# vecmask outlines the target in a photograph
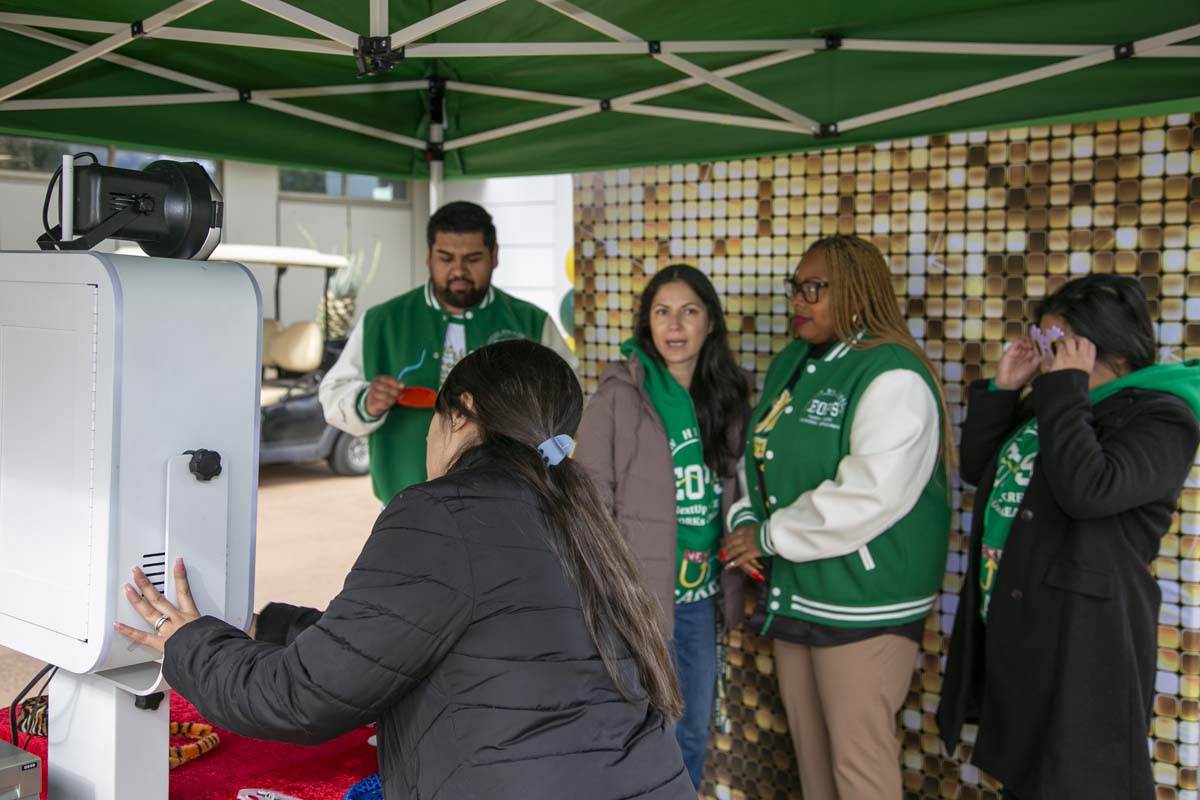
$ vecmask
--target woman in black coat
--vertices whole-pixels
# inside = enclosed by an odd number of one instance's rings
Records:
[[[653,599],[640,586],[630,552],[583,470],[568,458],[582,410],[582,390],[568,365],[551,350],[529,341],[505,341],[474,351],[456,366],[441,389],[428,439],[427,469],[433,479],[397,495],[382,514],[341,591],[324,613],[299,613],[286,645],[253,640],[218,619],[200,616],[192,601],[182,563],[174,565],[180,608],[173,607],[139,572],[126,593],[155,633],[120,627],[130,638],[163,651],[166,680],[212,721],[242,735],[306,744],[320,743],[377,720],[381,780],[387,800],[549,797],[674,800],[696,797],[669,725],[682,706]]]
[[[1200,441],[1195,410],[1200,406],[1200,362],[1152,366],[1157,351],[1143,293],[1135,279],[1097,274],[1067,284],[1041,304],[1031,339],[1013,343],[1002,357],[995,381],[972,384],[961,446],[961,477],[976,486],[969,560],[948,657],[938,721],[947,751],[953,753],[965,721],[980,724],[971,762],[1003,782],[1006,799],[1154,798],[1153,776],[1147,746],[1154,689],[1159,588],[1148,568],[1167,529]],[[1023,410],[1020,391],[1039,373]]]

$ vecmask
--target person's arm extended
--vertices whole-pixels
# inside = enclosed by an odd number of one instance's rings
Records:
[[[240,735],[303,744],[321,743],[377,719],[430,674],[466,629],[474,613],[473,588],[465,543],[459,537],[455,520],[441,502],[419,490],[409,489],[395,499],[377,522],[343,588],[319,620],[299,633],[287,647],[253,640],[220,620],[205,616],[183,626],[167,640],[163,665],[166,679],[209,720]]]

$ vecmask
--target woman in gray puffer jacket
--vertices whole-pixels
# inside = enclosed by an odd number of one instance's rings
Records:
[[[380,770],[387,800],[560,797],[576,800],[677,800],[696,797],[669,725],[680,713],[680,697],[652,598],[638,584],[632,557],[590,481],[569,456],[582,411],[582,392],[568,365],[549,349],[528,341],[505,341],[482,348],[458,363],[441,389],[428,439],[427,470],[434,479],[400,493],[383,512],[342,590],[323,614],[302,614],[308,624],[285,645],[256,641],[217,619],[200,616],[191,600],[182,563],[174,565],[181,608],[169,605],[139,573],[129,597],[148,624],[167,617],[155,633],[123,628],[122,633],[165,652],[164,671],[171,685],[214,723],[246,736],[309,744],[322,742],[377,720]]]
[[[743,571],[722,569],[718,553],[727,510],[740,497],[736,468],[750,411],[748,376],[738,368],[727,342],[724,313],[713,285],[701,271],[681,263],[660,270],[644,289],[635,323],[635,335],[620,348],[626,359],[608,366],[580,424],[578,460],[590,473],[634,552],[643,582],[658,601],[663,628],[671,638],[685,709],[675,732],[694,785],[700,787],[719,677],[718,620],[729,630],[742,622],[744,598]],[[746,574],[758,575],[755,565],[747,565]]]

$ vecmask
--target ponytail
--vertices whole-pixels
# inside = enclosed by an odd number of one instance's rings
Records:
[[[569,365],[550,349],[526,340],[508,340],[489,345],[468,355],[450,372],[434,406],[438,414],[464,416],[480,429],[480,441],[473,449],[526,485],[538,496],[551,545],[578,591],[583,619],[606,669],[621,696],[632,703],[642,699],[622,674],[621,662],[625,650],[634,663],[647,700],[669,721],[682,715],[682,700],[659,620],[658,604],[640,583],[638,567],[625,540],[583,468],[568,458],[550,467],[536,448],[558,434],[575,435],[582,415],[583,393]],[[464,453],[455,461],[462,464]]]

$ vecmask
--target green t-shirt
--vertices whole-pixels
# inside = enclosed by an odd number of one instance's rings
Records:
[[[691,395],[670,374],[663,365],[647,355],[630,339],[621,346],[625,357],[639,357],[645,369],[644,386],[665,427],[673,461],[676,492],[677,535],[676,540],[677,569],[674,596],[675,604],[698,602],[714,596],[719,589],[720,565],[716,552],[722,530],[721,513],[721,485],[704,461],[700,432]]]

